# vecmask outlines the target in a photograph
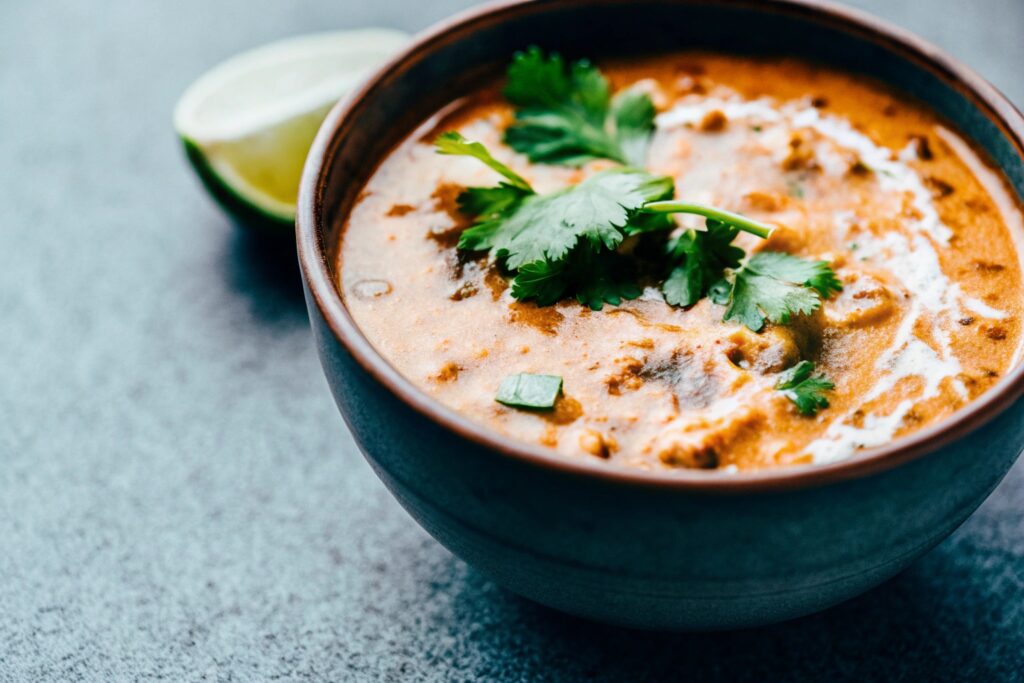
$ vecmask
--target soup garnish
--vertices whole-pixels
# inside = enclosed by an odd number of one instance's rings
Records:
[[[554,407],[557,399],[561,393],[563,380],[560,376],[520,373],[504,378],[494,400],[508,406],[532,409],[550,409]]]
[[[647,93],[637,88],[628,88],[611,97],[609,83],[602,73],[585,59],[567,66],[559,54],[544,55],[539,47],[515,54],[509,68],[504,95],[517,109],[515,122],[505,130],[504,140],[511,148],[526,155],[533,162],[578,165],[597,159],[607,159],[639,167],[644,165],[649,138],[654,128],[655,107]]]
[[[815,415],[817,411],[829,407],[829,402],[825,392],[834,389],[834,384],[822,375],[812,375],[815,367],[811,361],[803,360],[781,374],[775,388],[780,391],[793,402],[797,409],[802,415],[811,416]]]
[[[599,172],[572,186],[544,195],[536,194],[528,183],[492,157],[480,143],[467,141],[455,131],[442,134],[435,143],[440,154],[474,156],[509,180],[495,187],[469,187],[456,198],[460,211],[476,219],[474,224],[461,233],[457,248],[469,251],[488,251],[493,259],[516,274],[511,283],[513,297],[549,306],[573,291],[580,302],[600,311],[604,303],[619,304],[622,299],[637,298],[642,288],[614,270],[628,271],[614,253],[628,237],[661,235],[657,251],[668,258],[671,271],[662,288],[669,303],[688,307],[707,294],[717,303],[727,305],[724,320],[736,320],[757,333],[767,320],[785,325],[793,314],[813,313],[820,305],[820,299],[842,288],[826,261],[810,261],[779,252],[762,252],[744,260],[745,252],[731,243],[741,230],[765,238],[771,235],[771,227],[718,208],[664,200],[675,191],[672,179],[624,167]],[[676,212],[705,216],[707,229],[699,233],[693,228],[670,240],[669,233],[677,226],[665,216]]]

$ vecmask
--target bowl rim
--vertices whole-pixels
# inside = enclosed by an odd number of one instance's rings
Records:
[[[375,381],[416,412],[458,436],[505,457],[516,459],[544,470],[620,484],[711,494],[731,494],[802,489],[854,479],[886,471],[934,452],[993,420],[1024,394],[1024,361],[1020,363],[984,394],[945,419],[905,437],[833,463],[798,465],[736,473],[683,470],[644,470],[591,459],[573,459],[557,451],[505,436],[443,405],[408,380],[375,349],[353,320],[329,272],[328,261],[330,250],[319,238],[324,187],[338,141],[356,118],[367,97],[443,45],[516,15],[537,12],[562,4],[565,0],[502,0],[455,14],[416,35],[405,49],[382,66],[356,90],[332,107],[318,132],[306,160],[300,184],[296,222],[297,254],[310,305],[314,305],[337,341]],[[963,93],[1014,145],[1024,164],[1024,116],[1007,98],[981,76],[934,45],[897,26],[864,12],[822,0],[715,0],[719,3],[801,16],[882,44],[900,57],[917,62]],[[589,4],[617,4],[626,0],[583,0]],[[705,4],[711,0],[670,0],[676,4]]]

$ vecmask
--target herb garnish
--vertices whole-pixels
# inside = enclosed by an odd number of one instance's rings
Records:
[[[661,287],[666,300],[670,304],[683,307],[691,306],[707,294],[710,287],[722,278],[727,268],[737,268],[746,254],[743,250],[731,244],[739,231],[733,226],[714,220],[708,219],[705,231],[688,230],[668,243],[668,252],[671,260],[677,264]]]
[[[446,132],[435,141],[439,153],[475,157],[504,178],[494,187],[468,187],[458,198],[459,209],[476,221],[460,235],[459,250],[488,252],[491,260],[512,273],[511,296],[548,306],[569,295],[593,309],[638,297],[643,289],[634,273],[636,261],[618,253],[626,237],[641,236],[648,241],[664,239],[664,263],[654,265],[668,274],[661,288],[668,304],[689,308],[705,296],[726,307],[724,320],[735,320],[759,333],[767,322],[787,324],[793,315],[813,313],[841,285],[828,264],[776,252],[761,252],[750,256],[732,243],[742,230],[766,239],[772,226],[718,208],[672,200],[674,180],[627,166],[600,171],[569,187],[543,195],[536,193],[527,181],[491,155],[481,143],[468,141],[457,132]],[[648,95],[629,89],[611,98],[609,84],[599,70],[584,60],[567,65],[557,53],[547,56],[537,47],[516,54],[509,69],[505,96],[517,107],[516,122],[506,130],[505,141],[532,161],[576,165],[601,158],[640,164],[654,125],[654,108]],[[704,216],[706,231],[690,229],[670,238],[677,224],[668,217],[675,212]]]
[[[482,143],[469,141],[456,131],[450,131],[441,134],[435,141],[435,146],[437,153],[444,155],[469,156],[477,159],[504,177],[509,182],[500,184],[500,186],[513,188],[528,194],[534,193],[529,183],[506,165],[494,158]],[[478,212],[483,212],[484,205],[479,205]]]
[[[616,249],[629,231],[627,226],[632,216],[651,200],[663,198],[672,192],[672,178],[653,176],[642,171],[625,168],[616,168],[597,173],[570,187],[543,195],[530,193],[462,233],[458,247],[474,251],[490,250],[495,257],[502,258],[508,268],[516,270],[524,265],[538,261],[561,262],[577,245],[586,246],[595,251]]]
[[[771,233],[770,227],[736,214],[719,209],[695,204],[665,201],[648,204],[645,208],[645,212],[670,213],[684,212],[705,216],[707,228],[702,232],[690,228],[667,244],[667,253],[673,267],[662,287],[667,303],[683,307],[689,307],[708,294],[709,289],[724,277],[726,269],[738,267],[746,253],[731,243],[742,230],[766,239]]]
[[[436,143],[439,153],[470,156],[479,159],[507,179],[497,187],[468,187],[458,198],[460,210],[476,218],[476,223],[461,234],[458,249],[472,251],[488,251],[493,259],[517,274],[512,281],[512,296],[522,300],[536,300],[539,305],[549,305],[570,294],[595,310],[600,310],[604,303],[619,304],[622,299],[637,298],[641,290],[635,282],[621,277],[620,256],[614,251],[628,235],[649,230],[653,224],[661,229],[663,224],[639,213],[648,202],[669,197],[673,194],[673,179],[625,167],[606,170],[593,175],[576,185],[544,195],[536,194],[526,181],[492,157],[480,143],[468,141],[457,132],[441,134]]]
[[[688,230],[668,242],[667,251],[673,267],[662,287],[667,303],[687,307],[708,295],[715,303],[727,306],[723,320],[735,320],[759,333],[767,321],[780,324],[788,323],[792,315],[814,313],[820,306],[821,300],[842,289],[841,284],[827,262],[807,260],[781,252],[759,252],[744,260],[745,252],[731,243],[741,230],[764,238],[769,236],[770,228],[748,218],[715,208],[678,202],[654,202],[644,207],[647,212],[682,212],[698,214],[706,218],[706,231]]]
[[[508,70],[504,95],[517,109],[515,123],[506,130],[505,142],[515,150],[528,156],[531,161],[577,166],[595,159],[607,159],[640,167],[644,163],[649,138],[654,128],[655,108],[649,96],[636,88],[626,89],[612,97],[607,79],[589,61],[583,60],[567,65],[560,55],[553,53],[546,57],[538,47],[532,47],[526,51],[516,53]]]
[[[488,251],[492,259],[515,273],[511,286],[513,298],[550,305],[570,294],[594,310],[639,296],[641,288],[634,279],[624,276],[623,257],[615,251],[627,236],[658,232],[668,234],[676,225],[665,217],[675,212],[705,216],[706,231],[688,230],[666,244],[670,273],[662,288],[669,304],[687,307],[706,296],[727,307],[724,320],[737,320],[755,332],[763,329],[765,321],[786,324],[793,314],[811,313],[819,308],[821,299],[842,288],[826,261],[810,261],[783,253],[761,252],[744,261],[745,251],[731,244],[741,230],[765,238],[772,227],[715,207],[665,200],[674,193],[673,179],[626,167],[603,170],[570,187],[543,195],[536,193],[528,182],[493,157],[481,143],[468,141],[457,132],[443,133],[436,142],[439,153],[474,157],[506,178],[495,187],[468,187],[458,198],[459,208],[477,221],[462,233],[457,248],[469,251]]]
[[[829,401],[824,392],[834,389],[834,384],[823,375],[812,376],[815,367],[812,362],[804,360],[782,373],[775,388],[783,393],[796,407],[801,414],[807,416],[813,416],[819,410],[829,407]]]
[[[793,314],[811,314],[821,306],[821,300],[842,289],[841,284],[827,262],[806,260],[782,252],[759,252],[750,257],[741,267],[711,287],[709,294],[713,302],[727,306],[723,320],[736,320],[755,332],[762,331],[766,321],[779,324],[787,324]]]
[[[550,305],[561,299],[569,292],[573,292],[578,302],[594,310],[601,310],[605,303],[617,306],[624,300],[631,300],[640,296],[643,288],[623,275],[622,257],[614,253],[603,251],[595,252],[588,248],[573,250],[564,261],[553,262],[540,260],[522,265],[511,284],[512,297],[521,300],[533,300],[540,306]]]
[[[559,376],[523,373],[508,376],[504,378],[495,397],[496,401],[512,407],[539,409],[549,409],[553,408],[562,390],[563,379]]]

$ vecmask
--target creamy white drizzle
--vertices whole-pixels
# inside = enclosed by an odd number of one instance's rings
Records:
[[[832,144],[816,144],[814,151],[822,171],[833,176],[847,173],[849,162],[839,152],[849,149],[872,171],[880,190],[908,198],[914,211],[901,222],[901,231],[878,236],[864,230],[855,235],[859,257],[890,271],[912,297],[890,346],[876,360],[879,379],[864,398],[864,405],[891,393],[905,378],[919,378],[922,386],[913,399],[905,399],[889,412],[852,411],[835,419],[820,438],[806,448],[816,463],[831,462],[847,458],[860,448],[879,446],[891,441],[915,403],[938,396],[945,384],[966,400],[967,391],[960,379],[961,365],[952,350],[950,330],[964,310],[995,320],[1007,318],[1007,314],[963,293],[959,284],[951,282],[942,271],[936,247],[947,246],[953,231],[943,223],[930,192],[910,163],[916,158],[916,146],[912,143],[897,154],[852,127],[849,122],[798,102],[777,105],[770,99],[744,100],[738,97],[717,97],[682,103],[657,117],[659,128],[698,124],[709,111],[720,110],[729,120],[746,120],[766,126],[761,141],[782,153],[791,133],[801,129],[811,129]],[[856,228],[856,211],[838,211],[834,217],[834,229],[845,238]],[[960,154],[967,146],[953,134],[940,128],[938,133]],[[931,333],[929,343],[916,335],[917,326],[925,324]],[[854,412],[861,413],[854,425]],[[1004,217],[1017,212],[1003,211]]]
[[[875,144],[869,137],[853,128],[848,121],[835,117],[824,115],[815,107],[794,109],[789,125],[795,128],[809,128],[830,139],[842,147],[854,151],[865,165],[874,171],[876,179],[881,189],[887,191],[911,193],[914,208],[923,216],[914,222],[913,230],[931,237],[944,246],[953,234],[951,229],[942,223],[929,191],[918,174],[904,160],[896,159],[890,149]],[[783,109],[793,110],[792,104]],[[845,165],[840,171],[846,173]]]
[[[770,99],[764,98],[753,100],[744,100],[737,97],[728,99],[713,97],[707,97],[694,102],[684,102],[656,116],[656,124],[658,128],[666,129],[688,124],[695,124],[700,122],[708,112],[719,110],[730,120],[741,119],[753,119],[763,122],[777,122],[783,120],[783,115]]]
[[[1009,316],[1006,312],[992,307],[980,300],[971,296],[961,295],[961,302],[963,307],[977,314],[991,319],[1000,320],[1006,319]]]

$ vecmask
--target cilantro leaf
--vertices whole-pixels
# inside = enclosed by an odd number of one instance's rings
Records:
[[[460,211],[468,215],[483,217],[492,217],[508,210],[527,194],[518,188],[502,182],[496,187],[474,187],[468,188],[458,196],[457,201]]]
[[[834,384],[823,375],[812,376],[815,367],[812,362],[804,360],[781,374],[775,388],[783,393],[796,407],[801,414],[807,416],[813,416],[819,410],[829,407],[829,401],[824,392],[834,389]]]
[[[456,200],[461,212],[478,217],[478,230],[465,237],[469,249],[476,249],[475,243],[479,240],[484,240],[497,224],[487,224],[487,219],[492,219],[509,210],[525,197],[534,193],[527,181],[493,157],[482,143],[467,140],[457,131],[447,131],[438,136],[434,143],[437,153],[447,155],[468,156],[479,160],[506,179],[494,187],[471,187],[462,192]]]
[[[668,243],[667,250],[673,268],[663,285],[662,290],[668,304],[689,307],[710,293],[714,299],[714,286],[725,277],[725,270],[738,268],[746,253],[741,248],[731,245],[741,230],[764,238],[772,234],[771,226],[719,208],[694,203],[671,201],[657,201],[646,204],[640,218],[655,219],[667,219],[669,214],[684,213],[705,216],[705,231],[688,230]],[[639,232],[646,228],[642,220],[634,219],[632,231]],[[720,299],[723,293],[717,292]]]
[[[672,179],[628,168],[615,168],[594,174],[576,185],[543,196],[504,180],[494,187],[469,187],[458,198],[460,210],[475,218],[475,223],[461,233],[458,249],[474,251],[489,251],[493,259],[516,273],[512,283],[512,296],[518,299],[533,299],[541,305],[549,305],[572,293],[580,302],[598,311],[606,303],[617,305],[624,299],[636,298],[642,290],[636,282],[622,277],[622,260],[614,252],[628,234],[673,227],[665,215],[639,213],[648,202],[672,197],[674,186]],[[468,155],[477,158],[509,179],[517,176],[494,159],[482,144],[468,141],[456,133],[441,135],[436,144],[440,153]]]
[[[778,279],[802,284],[815,290],[824,298],[828,298],[832,294],[842,290],[842,285],[827,261],[812,261],[781,252],[760,252],[750,259],[749,265],[754,269]]]
[[[520,300],[533,300],[540,306],[552,305],[564,297],[571,284],[565,261],[552,262],[544,260],[538,260],[521,266],[511,283],[511,291],[513,298]]]
[[[576,288],[576,298],[578,302],[596,311],[600,311],[605,303],[615,306],[621,305],[622,300],[632,300],[638,298],[642,293],[642,288],[637,284],[628,280],[615,277],[611,270],[606,270],[591,275]]]
[[[595,159],[609,159],[625,164],[642,165],[654,123],[655,110],[649,96],[635,88],[623,91],[612,99],[608,82],[598,69],[583,59],[567,66],[560,54],[552,53],[547,57],[538,47],[516,53],[508,70],[505,97],[517,107],[516,122],[505,131],[505,142],[515,150],[527,155],[531,161],[576,166]]]
[[[596,252],[586,247],[575,249],[566,260],[552,262],[543,260],[525,264],[519,268],[511,283],[512,297],[521,300],[533,300],[540,306],[551,305],[573,292],[578,302],[595,310],[601,310],[604,304],[619,305],[624,300],[636,299],[642,292],[642,288],[632,278],[624,277],[630,270],[619,256],[608,251]]]
[[[639,166],[645,161],[650,137],[654,129],[655,107],[649,95],[635,86],[622,91],[614,96],[611,103],[611,117],[623,156],[630,165]]]
[[[751,257],[745,264],[733,273],[731,281],[725,278],[712,286],[709,292],[713,301],[727,306],[723,320],[736,320],[755,332],[762,331],[766,321],[779,324],[787,324],[792,315],[813,313],[820,307],[822,299],[841,289],[841,285],[826,261],[808,261],[788,254],[776,252],[760,252]]]
[[[460,239],[459,248],[475,250],[490,249],[494,258],[503,259],[508,268],[516,270],[526,264],[538,261],[561,261],[581,241],[587,243],[594,251],[603,248],[613,251],[625,237],[624,228],[632,217],[647,202],[671,192],[672,180],[666,177],[658,177],[632,169],[621,168],[607,170],[593,175],[576,185],[545,195],[526,195],[499,214],[464,231]]]
[[[523,373],[518,373],[504,378],[495,397],[495,401],[513,407],[536,409],[552,409],[562,391],[563,380],[560,376]]]
[[[745,254],[743,250],[731,244],[740,231],[737,227],[708,218],[705,231],[688,230],[669,243],[668,249],[671,260],[677,264],[661,287],[667,302],[672,305],[690,307],[707,294],[709,288],[723,277],[726,268],[738,268]]]
[[[736,320],[755,332],[762,331],[766,321],[781,324],[788,324],[793,314],[810,314],[817,310],[820,305],[820,299],[814,291],[799,284],[784,281],[746,269],[741,269],[735,275],[726,310],[724,320]]]

